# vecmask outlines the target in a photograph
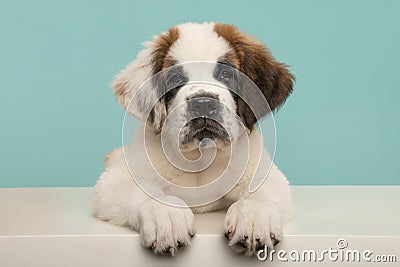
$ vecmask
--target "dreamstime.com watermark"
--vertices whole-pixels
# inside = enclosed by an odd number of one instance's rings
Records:
[[[396,255],[376,255],[370,250],[366,250],[348,249],[348,243],[346,239],[341,238],[336,242],[337,248],[330,247],[320,251],[312,250],[289,250],[291,251],[270,249],[266,245],[263,250],[258,251],[257,258],[261,261],[271,261],[277,260],[283,262],[325,262],[329,261],[334,262],[355,262],[388,263],[394,263],[398,261]]]

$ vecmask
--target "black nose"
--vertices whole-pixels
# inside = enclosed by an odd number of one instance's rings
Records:
[[[193,116],[210,117],[215,117],[215,116],[218,112],[219,105],[219,101],[212,97],[207,97],[198,97],[192,98],[188,100],[188,110]]]

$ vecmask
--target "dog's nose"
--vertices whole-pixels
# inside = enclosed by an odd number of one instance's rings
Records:
[[[217,114],[218,110],[219,103],[217,99],[210,97],[197,97],[188,100],[188,110],[192,115],[202,117],[213,117]]]

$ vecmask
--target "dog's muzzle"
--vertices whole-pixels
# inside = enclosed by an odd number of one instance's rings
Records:
[[[213,139],[220,139],[224,141],[228,141],[229,137],[228,133],[222,125],[223,118],[221,116],[222,105],[219,101],[217,97],[211,94],[202,94],[200,95],[196,95],[187,99],[187,126],[189,127],[189,131],[186,135],[183,144],[188,143],[196,139],[200,141],[206,138]]]

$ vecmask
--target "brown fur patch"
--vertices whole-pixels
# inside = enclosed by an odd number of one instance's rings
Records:
[[[154,47],[152,52],[152,56],[151,60],[152,64],[152,71],[153,75],[154,75],[167,68],[177,63],[175,60],[168,56],[168,53],[171,47],[179,37],[179,29],[176,27],[172,27],[158,37],[154,39]],[[163,96],[154,106],[151,111],[148,118],[148,122],[152,125],[153,129],[156,134],[161,132],[161,130],[166,114],[165,97]]]
[[[263,44],[251,37],[239,31],[235,26],[221,23],[216,23],[214,29],[215,32],[229,43],[235,53],[236,57],[234,60],[238,65],[238,69],[245,74],[259,87],[269,104],[271,110],[274,110],[284,103],[286,99],[292,91],[294,79],[294,75],[290,74],[285,65],[276,61],[267,48]],[[256,119],[249,106],[244,101],[239,98],[238,103],[238,113],[248,128],[252,129],[256,121]],[[230,58],[234,58],[232,55],[228,55]]]
[[[168,67],[176,63],[174,60],[168,57],[168,52],[171,47],[179,37],[179,29],[176,27],[172,27],[158,37],[154,41],[154,49],[152,53],[152,61],[153,69],[152,67],[153,75]]]
[[[226,60],[230,62],[235,68],[239,69],[240,65],[240,60],[238,56],[235,52],[236,51],[229,51],[222,57],[218,60],[222,61]]]
[[[112,88],[113,86],[115,96],[119,104],[125,109],[127,108],[125,101],[125,96],[127,92],[128,80],[126,79],[117,79],[115,83],[115,80],[112,85]]]

